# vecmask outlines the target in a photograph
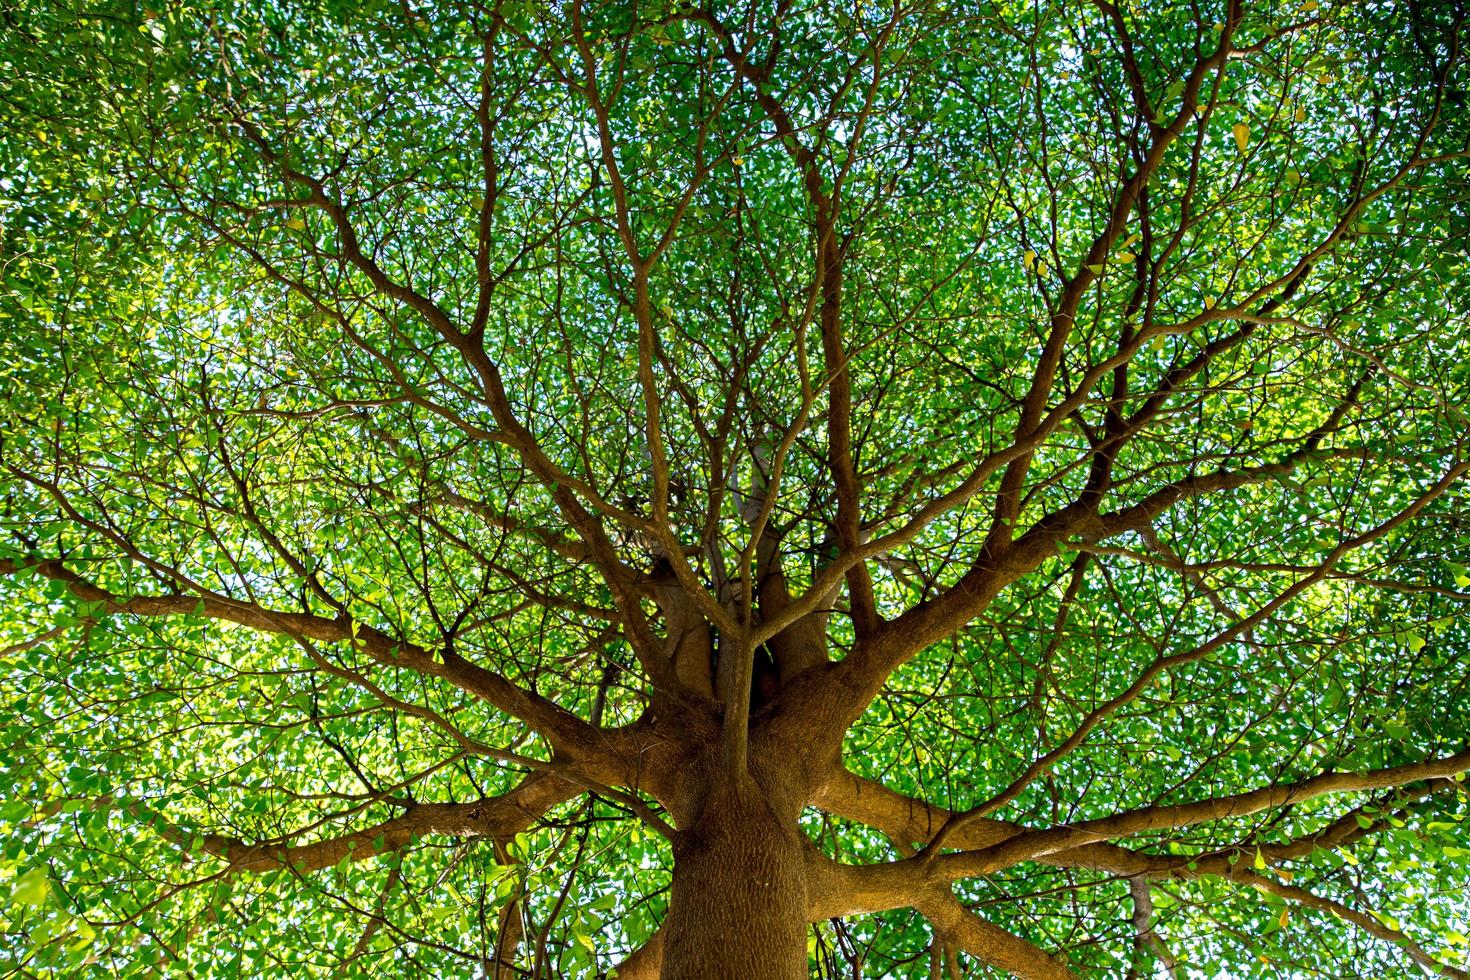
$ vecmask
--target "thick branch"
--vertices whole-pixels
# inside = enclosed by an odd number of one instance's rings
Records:
[[[1175,958],[1153,925],[1154,907],[1148,880],[1142,877],[1129,878],[1130,895],[1133,905],[1132,921],[1135,932],[1135,959],[1128,975],[1129,980],[1141,976],[1143,961],[1143,950],[1151,947],[1168,974],[1176,978],[1180,976]]]
[[[411,669],[422,674],[441,678],[532,726],[560,750],[574,756],[606,753],[605,740],[597,729],[538,694],[524,690],[501,675],[447,652],[441,660],[419,645],[394,638],[371,626],[355,622],[344,614],[332,619],[311,614],[279,611],[217,593],[205,591],[200,595],[125,596],[101,587],[67,569],[62,563],[51,559],[25,566],[8,559],[0,559],[0,575],[29,571],[65,584],[71,594],[85,601],[100,604],[105,612],[143,617],[195,616],[233,623],[263,632],[322,642],[348,642],[380,664]]]
[[[202,850],[226,861],[231,872],[261,873],[286,868],[300,873],[334,866],[344,861],[362,861],[403,848],[414,838],[430,834],[466,838],[510,838],[524,830],[550,808],[583,792],[581,787],[555,777],[533,774],[515,789],[501,796],[464,803],[426,803],[409,806],[402,814],[357,831],[305,844],[271,843],[249,844],[239,839],[210,833],[198,837]],[[190,846],[196,838],[187,831],[166,822],[160,815],[148,815],[161,834],[182,846]],[[146,814],[146,808],[134,808]]]
[[[1091,711],[1065,740],[1038,758],[1015,780],[1002,791],[964,814],[957,814],[929,846],[937,849],[958,823],[994,812],[1016,798],[1032,782],[1078,746],[1104,720],[1139,696],[1161,673],[1200,660],[1266,621],[1279,610],[1329,574],[1346,555],[1381,538],[1410,520],[1457,482],[1470,468],[1470,463],[1459,463],[1452,467],[1417,499],[1394,516],[1371,529],[1338,544],[1312,573],[1297,580],[1255,611],[1206,641],[1188,650],[1158,656],[1143,669],[1129,686]]]
[[[985,874],[1081,845],[1127,836],[1154,829],[1176,828],[1253,813],[1303,802],[1325,795],[1394,788],[1429,779],[1452,777],[1470,770],[1470,749],[1450,756],[1362,773],[1325,773],[1297,783],[1267,787],[1252,792],[1176,806],[1152,807],[1075,825],[1028,832],[975,852],[935,857],[947,878]]]
[[[661,927],[640,947],[623,960],[615,969],[616,980],[658,980],[662,967],[665,932]]]
[[[916,902],[914,907],[926,917],[947,941],[988,964],[1023,980],[1076,980],[1077,975],[1064,964],[1031,943],[1000,928],[967,909],[961,902],[946,890],[932,890]]]
[[[828,813],[872,827],[900,845],[927,844],[952,816],[950,811],[918,799],[903,795],[875,781],[857,776],[844,770],[827,780],[818,790],[811,803]],[[1043,855],[1039,861],[1061,867],[1081,867],[1105,870],[1120,874],[1135,873],[1151,858],[1112,844],[1099,841]],[[966,824],[955,832],[950,842],[956,847],[977,850],[993,847],[1029,832],[1029,828],[1021,824],[988,818],[979,818]]]

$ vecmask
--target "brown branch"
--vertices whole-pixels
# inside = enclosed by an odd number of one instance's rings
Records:
[[[1338,242],[1370,202],[1401,185],[1412,172],[1432,165],[1470,157],[1470,150],[1410,160],[1379,186],[1362,194],[1344,208],[1341,218],[1291,271],[1256,289],[1237,307],[1205,309],[1180,322],[1154,325],[1138,332],[1114,354],[1091,366],[1073,387],[1030,432],[979,460],[957,486],[927,502],[900,527],[838,556],[804,595],[796,599],[779,619],[766,625],[759,637],[762,641],[814,608],[823,593],[855,563],[902,546],[917,537],[934,520],[971,500],[994,474],[1037,449],[1052,432],[1086,403],[1094,386],[1157,338],[1186,334],[1211,323],[1256,317],[1245,308],[1266,299],[1274,291],[1285,293],[1298,285],[1312,266]],[[885,626],[877,642],[857,645],[841,673],[864,675],[838,681],[847,688],[870,687],[872,675],[890,672],[919,650],[947,636],[984,609],[1006,583],[993,581],[1001,558],[986,547],[968,573],[940,598],[919,604]],[[1008,556],[1012,565],[1040,559],[1017,544],[1007,550],[1021,553]],[[1291,25],[1277,34],[1299,29],[1300,25]]]
[[[1058,959],[1048,954],[1030,942],[994,925],[968,909],[946,889],[931,890],[916,901],[913,907],[924,915],[944,939],[987,964],[1024,980],[1076,980],[1077,975]]]
[[[516,962],[517,952],[525,933],[524,907],[520,891],[518,888],[497,914],[497,932],[491,962],[493,969],[488,980],[515,980],[517,973]],[[495,853],[497,864],[508,865],[514,863],[510,855],[505,837],[495,840]]]
[[[1234,34],[1242,18],[1239,3],[1231,3],[1214,53],[1195,62],[1185,80],[1182,105],[1169,124],[1157,129],[1147,152],[1134,173],[1121,185],[1109,211],[1107,223],[1091,244],[1075,273],[1065,282],[1050,324],[1050,332],[1036,364],[1015,430],[1015,438],[1018,443],[1041,426],[1067,343],[1072,333],[1082,299],[1115,244],[1150,177],[1162,163],[1169,148],[1181,134],[1199,102],[1200,91],[1208,74],[1222,70],[1231,53]],[[991,549],[1004,550],[1010,547],[1012,531],[1020,509],[1021,491],[1033,455],[1027,450],[1009,461],[996,496],[995,516],[987,542]]]
[[[990,923],[965,907],[953,894],[948,883],[924,879],[920,867],[895,864],[854,868],[829,860],[812,846],[805,851],[808,886],[807,920],[813,922],[849,915],[910,906],[929,919],[939,939],[1013,975],[1038,980],[1075,980],[1075,975],[1061,962],[1033,944]]]
[[[1430,157],[1414,156],[1376,188],[1360,194],[1346,206],[1334,227],[1285,274],[1257,288],[1236,307],[1207,309],[1178,324],[1154,325],[1138,332],[1113,355],[1090,367],[1076,385],[1027,432],[1019,428],[1012,445],[986,455],[959,485],[927,503],[901,527],[840,555],[804,596],[794,600],[777,621],[767,624],[762,635],[776,632],[811,610],[831,581],[856,563],[910,541],[933,520],[974,497],[989,478],[1004,467],[1008,474],[1086,401],[1093,386],[1114,369],[1129,362],[1146,343],[1158,337],[1187,333],[1211,322],[1257,317],[1247,307],[1296,288],[1313,265],[1338,241],[1369,203],[1399,186],[1414,170],[1470,155],[1470,150]],[[853,651],[816,693],[816,702],[824,704],[823,715],[807,727],[844,730],[874,696],[887,676],[916,652],[952,634],[986,607],[1015,577],[1032,569],[1046,557],[1046,548],[1011,543],[1000,504],[992,539],[969,570],[951,589],[935,600],[923,602],[887,624],[873,642],[855,644]],[[1239,5],[1233,3],[1216,57],[1255,53],[1273,38],[1302,29],[1306,22],[1289,25],[1245,49],[1230,50],[1227,38],[1240,16]],[[1192,73],[1186,84],[1184,110],[1194,104],[1203,76]],[[1089,281],[1088,261],[1068,284]],[[1182,124],[1188,114],[1182,109],[1171,125]]]
[[[1248,838],[1206,853],[1143,854],[1109,841],[1126,833],[1116,826],[1104,830],[1107,819],[1066,827],[1035,829],[997,820],[980,819],[958,826],[951,839],[956,846],[983,845],[973,852],[949,854],[927,863],[922,856],[878,865],[848,866],[829,860],[813,849],[807,854],[812,918],[868,913],[912,905],[925,890],[955,877],[951,872],[964,865],[964,876],[990,874],[1026,861],[1099,871],[1124,877],[1184,879],[1229,874],[1249,852],[1256,852],[1267,866],[1304,857],[1324,847],[1341,847],[1386,826],[1387,816],[1379,799],[1350,811],[1313,833],[1285,842],[1261,843]],[[908,841],[928,841],[949,816],[947,811],[845,772],[831,778],[811,801],[822,810],[875,827],[891,838],[902,854],[912,854]],[[1442,773],[1470,768],[1469,751],[1454,758],[1361,774],[1329,774],[1297,784],[1273,788],[1272,806],[1250,793],[1252,810],[1233,803],[1212,819],[1206,816],[1208,803],[1235,800],[1205,801],[1186,817],[1201,823],[1298,803],[1330,793],[1393,789],[1416,782],[1421,785],[1394,795],[1400,803],[1420,799],[1448,785]],[[1131,833],[1189,826],[1173,808],[1159,807],[1122,815]],[[1133,821],[1133,816],[1155,811],[1174,815]],[[1376,814],[1370,818],[1365,808],[1372,805]],[[1026,843],[1048,840],[1046,847]]]
[[[664,929],[660,927],[643,945],[629,955],[614,970],[617,980],[656,980],[660,977],[663,960]]]
[[[926,845],[951,817],[951,812],[928,802],[903,795],[875,781],[840,770],[821,784],[810,803],[828,813],[878,829],[906,855],[912,853],[911,844]],[[875,911],[900,905],[889,890],[896,884],[902,891],[922,882],[922,874],[895,877],[879,871],[867,878],[862,869],[854,869],[855,875],[845,875],[842,885],[831,894],[839,896],[829,915],[852,914],[842,903],[854,903],[866,910]],[[1141,872],[1149,857],[1112,844],[1098,841],[1042,855],[1037,860],[1054,866],[1099,869],[1121,874]],[[994,847],[1031,831],[1025,825],[982,817],[963,825],[952,837],[953,846],[974,850]]]
[[[1401,930],[1387,925],[1371,914],[1365,913],[1335,900],[1320,896],[1302,887],[1285,883],[1263,874],[1243,870],[1230,872],[1226,877],[1249,885],[1261,891],[1315,910],[1328,913],[1359,928],[1375,937],[1398,946],[1421,967],[1431,973],[1460,980],[1470,980],[1470,973],[1437,960],[1418,943]]]
[[[1158,517],[1181,502],[1200,496],[1257,485],[1288,476],[1311,459],[1362,459],[1363,451],[1355,449],[1323,450],[1303,448],[1275,463],[1188,477],[1163,486],[1136,503],[1116,511],[1102,514],[1086,514],[1084,507],[1075,504],[1043,519],[1027,534],[1056,543],[1070,536],[1077,536],[1089,544],[1132,531],[1142,531],[1151,527]]]
[[[1023,773],[1003,790],[964,814],[955,814],[950,828],[943,829],[928,846],[937,852],[954,825],[995,811],[1013,800],[1032,782],[1083,742],[1091,731],[1120,708],[1132,702],[1161,674],[1176,667],[1200,660],[1256,627],[1311,586],[1325,578],[1339,561],[1348,554],[1377,540],[1409,521],[1457,482],[1470,468],[1470,463],[1456,463],[1411,504],[1389,519],[1364,532],[1337,544],[1312,573],[1299,579],[1256,610],[1192,649],[1158,656],[1143,669],[1129,686],[1091,711],[1066,739],[1031,763]]]
[[[446,490],[435,497],[424,501],[425,506],[438,503],[476,516],[491,526],[508,533],[522,535],[536,541],[548,550],[572,562],[585,562],[592,558],[587,544],[574,537],[561,534],[552,529],[529,525],[508,514],[501,513],[486,503],[466,497],[453,491]],[[420,505],[414,505],[415,511]]]
[[[1450,756],[1362,773],[1326,773],[1295,783],[1272,786],[1241,794],[1173,806],[1148,807],[1115,816],[1067,826],[1031,831],[975,852],[937,856],[933,860],[943,868],[941,875],[947,878],[985,874],[1082,845],[1127,836],[1155,829],[1174,829],[1279,808],[1331,794],[1363,792],[1400,787],[1425,780],[1446,779],[1470,770],[1470,748]]]
[[[703,13],[699,17],[722,42],[722,55],[736,73],[750,84],[758,104],[776,129],[779,138],[799,170],[815,220],[815,254],[820,302],[818,320],[828,378],[828,463],[837,492],[837,529],[844,552],[856,551],[861,542],[861,488],[852,453],[852,393],[848,354],[842,337],[841,302],[843,281],[842,258],[836,231],[839,203],[836,185],[830,195],[824,187],[817,154],[801,140],[798,129],[782,103],[769,90],[769,69],[751,63],[735,48],[729,31],[713,14]],[[860,634],[874,630],[879,622],[871,579],[864,561],[853,561],[846,571],[855,622]],[[896,23],[891,19],[873,45],[877,51]],[[866,120],[866,109],[859,120]]]
[[[927,802],[901,794],[876,781],[858,776],[844,769],[830,776],[815,792],[811,804],[831,814],[878,829],[890,839],[904,844],[925,843],[948,821],[951,812]],[[969,824],[956,841],[956,846],[972,849],[987,848],[1024,832],[1025,826],[1000,820],[982,819]]]
[[[477,286],[476,308],[471,321],[470,334],[480,334],[488,322],[494,285],[490,269],[490,255],[494,221],[500,190],[500,163],[495,151],[495,141],[498,118],[492,116],[494,61],[496,39],[503,21],[495,17],[483,37],[481,51],[480,91],[475,113],[480,136],[480,148],[482,179],[482,198],[477,221],[475,267]]]
[[[0,660],[19,653],[23,653],[54,640],[73,629],[73,625],[63,625],[54,627],[26,640],[15,642],[0,649]],[[3,565],[0,565],[0,571],[3,571]]]
[[[606,514],[631,529],[657,533],[658,527],[604,500],[593,487],[560,469],[543,451],[533,434],[515,415],[498,365],[488,356],[478,335],[461,332],[447,313],[430,298],[393,279],[363,249],[347,207],[330,194],[321,180],[292,167],[253,124],[238,115],[235,122],[264,160],[280,168],[287,182],[305,189],[309,196],[304,203],[325,213],[339,235],[344,259],[367,278],[377,292],[416,311],[464,360],[480,380],[486,401],[506,440],[555,501],[577,535],[588,543],[593,557],[626,621],[626,635],[642,667],[658,691],[677,698],[685,693],[639,608],[634,573],[621,561],[598,516]],[[592,504],[591,512],[582,501]]]
[[[30,571],[63,584],[78,599],[99,604],[105,612],[149,618],[192,616],[234,623],[262,632],[321,642],[347,642],[381,665],[411,669],[425,675],[441,678],[533,727],[559,749],[573,757],[606,755],[609,746],[600,731],[541,695],[520,688],[505,677],[445,650],[440,659],[423,646],[392,637],[372,626],[353,621],[345,613],[331,619],[313,614],[279,611],[201,588],[199,595],[124,596],[101,587],[66,568],[59,560],[44,560],[27,566],[10,559],[0,559],[0,575]]]
[[[1132,922],[1135,933],[1135,958],[1128,975],[1128,980],[1142,976],[1143,952],[1146,948],[1151,948],[1168,974],[1176,978],[1181,977],[1175,958],[1153,925],[1154,907],[1148,879],[1141,877],[1129,878],[1130,895],[1133,905]]]
[[[1064,964],[1035,945],[996,926],[970,911],[954,896],[948,883],[926,880],[920,865],[902,864],[856,867],[834,863],[812,848],[807,853],[808,901],[807,919],[811,921],[909,906],[923,914],[943,941],[1017,977],[1039,980],[1075,980],[1075,975]]]
[[[464,803],[425,803],[409,805],[401,815],[349,833],[304,844],[278,842],[250,844],[236,838],[215,834],[193,834],[137,803],[127,808],[148,820],[161,835],[184,848],[197,842],[203,851],[225,861],[230,872],[261,873],[283,869],[304,872],[374,858],[407,846],[414,838],[430,834],[466,838],[513,838],[552,807],[583,792],[582,787],[552,776],[533,775],[505,795]]]

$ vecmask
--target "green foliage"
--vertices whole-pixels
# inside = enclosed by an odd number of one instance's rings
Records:
[[[791,591],[805,592],[837,551],[830,382],[847,367],[864,536],[879,540],[931,506],[935,518],[866,564],[885,620],[938,601],[988,555],[998,526],[1018,540],[1084,499],[1116,515],[1170,484],[1275,466],[1269,477],[1178,501],[1117,536],[1069,534],[971,621],[902,665],[846,736],[847,767],[896,791],[960,811],[995,796],[1159,658],[1229,639],[1164,673],[997,814],[1039,828],[1339,772],[1395,767],[1464,750],[1470,730],[1469,540],[1463,484],[1434,485],[1466,459],[1470,337],[1463,3],[1384,0],[1192,5],[1120,3],[1127,51],[1106,5],[1071,0],[712,4],[464,3],[19,0],[0,9],[0,563],[0,974],[49,977],[478,976],[489,970],[510,908],[530,935],[518,962],[537,976],[597,977],[646,941],[665,915],[669,846],[610,791],[557,804],[514,841],[442,833],[366,839],[329,867],[237,874],[213,839],[302,846],[393,820],[414,805],[489,799],[555,760],[535,726],[430,673],[377,656],[371,637],[468,660],[607,728],[635,723],[650,700],[608,579],[566,553],[584,546],[563,498],[578,498],[628,566],[647,573],[654,549],[622,517],[653,513],[657,451],[667,459],[669,527],[703,582],[733,581],[750,529],[741,504],[777,434],[793,433],[771,515]],[[1134,838],[1143,853],[1194,857],[1238,847],[1240,864],[1356,906],[1463,970],[1470,962],[1465,790],[1441,780],[1431,795],[1354,794],[1361,835],[1268,868],[1260,849],[1311,835],[1350,808],[1334,798]],[[1190,977],[1419,976],[1398,945],[1225,876],[1180,876],[1153,885],[1156,928]],[[959,884],[958,895],[996,925],[1063,954],[1086,977],[1158,969],[1160,953],[1136,944],[1127,882],[1097,870],[1030,862]],[[916,912],[897,910],[815,924],[809,949],[814,974],[928,977],[934,932]],[[1041,413],[1056,413],[1006,511],[1002,466],[944,507],[978,465],[1017,444],[1060,312],[1068,321]],[[816,210],[797,147],[811,155],[842,252],[843,365],[822,350]],[[913,843],[810,809],[803,827],[828,855],[853,864],[895,860]],[[215,614],[220,601],[351,625],[338,639],[257,630]],[[1177,133],[1106,237],[1112,204],[1166,126]],[[1192,93],[1188,70],[1230,31],[1239,50]],[[857,642],[850,618],[825,624],[833,660]],[[167,615],[140,615],[115,597],[178,597]],[[493,386],[547,465],[529,465]],[[52,560],[108,595],[88,593],[40,567]],[[718,23],[762,82],[737,74]],[[641,284],[629,252],[657,259]],[[649,439],[649,378],[661,443]]]

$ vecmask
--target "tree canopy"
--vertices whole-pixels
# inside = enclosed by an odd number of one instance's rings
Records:
[[[21,977],[656,977],[1465,977],[1469,968],[1470,532],[1467,16],[1464,0],[711,0],[256,0],[8,0],[0,39],[0,974]]]

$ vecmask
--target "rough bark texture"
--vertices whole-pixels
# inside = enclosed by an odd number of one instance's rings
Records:
[[[1024,980],[1077,980],[1076,975],[1060,962],[1034,946],[1016,941],[1015,937],[967,911],[961,903],[946,892],[937,892],[920,900],[915,906],[928,918],[935,928],[954,944],[991,965]]]
[[[662,967],[662,961],[664,930],[660,929],[651,936],[645,944],[634,951],[615,968],[616,980],[658,980]]]
[[[778,818],[753,783],[718,787],[709,794],[696,822],[677,836],[670,908],[663,943],[662,980],[797,980],[806,976],[806,889],[802,842],[795,822]]]

